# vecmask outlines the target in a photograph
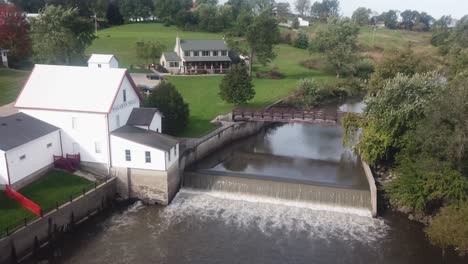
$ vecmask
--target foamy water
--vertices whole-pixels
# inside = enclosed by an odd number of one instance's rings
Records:
[[[282,232],[286,234],[293,232],[307,232],[312,239],[338,239],[362,241],[366,243],[375,242],[385,236],[388,227],[383,220],[371,218],[368,211],[351,208],[345,208],[329,207],[316,204],[295,202],[244,195],[238,195],[231,193],[197,191],[183,188],[177,195],[169,206],[161,211],[162,224],[158,227],[163,229],[157,232],[163,232],[164,228],[184,221],[188,218],[196,216],[203,221],[223,221],[226,225],[235,226],[240,229],[245,228],[258,228],[263,234],[270,235],[277,232]]]

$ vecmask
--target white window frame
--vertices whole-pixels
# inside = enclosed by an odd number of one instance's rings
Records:
[[[99,154],[102,153],[102,147],[100,142],[95,142],[95,153]]]
[[[26,158],[27,157],[26,154],[24,154],[20,156],[19,159],[20,161],[24,161]]]
[[[78,127],[78,118],[76,117],[72,117],[72,129],[75,129],[75,131]]]

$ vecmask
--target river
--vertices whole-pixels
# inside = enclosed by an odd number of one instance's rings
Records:
[[[197,264],[224,263],[409,263],[417,264],[468,263],[468,259],[458,257],[451,252],[444,254],[429,243],[420,224],[408,220],[406,216],[388,211],[381,217],[375,218],[347,212],[320,210],[311,203],[274,199],[252,193],[233,193],[224,189],[198,189],[188,185],[180,191],[168,207],[144,205],[140,202],[94,218],[79,227],[71,239],[66,239],[59,249],[59,263],[193,263]],[[231,146],[213,154],[198,165],[194,170],[217,174],[235,174],[241,177],[266,177],[270,180],[283,182],[290,181],[304,185],[331,186],[348,190],[364,191],[368,188],[357,158],[348,150],[341,146],[342,131],[340,127],[297,124],[273,125],[258,135],[235,143]],[[356,104],[347,108],[360,109],[363,105]]]

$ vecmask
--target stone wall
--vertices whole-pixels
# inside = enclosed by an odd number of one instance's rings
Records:
[[[178,163],[174,163],[174,165],[170,167],[168,171],[145,170],[141,169],[116,168],[112,168],[112,174],[118,179],[117,186],[117,192],[123,199],[134,198],[142,200],[143,202],[152,204],[156,203],[164,205],[168,205],[179,189],[180,180],[182,172],[179,170]]]
[[[377,217],[377,189],[374,177],[373,176],[372,172],[369,166],[365,161],[361,161],[363,167],[366,175],[367,180],[369,184],[371,196],[370,195],[371,203],[371,212],[373,217]]]
[[[116,179],[114,177],[96,188],[73,200],[61,206],[57,209],[30,223],[6,237],[0,239],[0,263],[11,263],[11,256],[13,244],[16,250],[16,254],[18,258],[31,253],[34,247],[36,237],[40,244],[47,242],[50,232],[55,225],[59,228],[68,226],[72,221],[72,214],[74,223],[78,222],[85,218],[91,213],[98,211],[108,204],[109,200],[113,199],[116,191]]]

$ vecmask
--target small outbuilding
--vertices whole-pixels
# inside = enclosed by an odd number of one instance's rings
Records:
[[[5,49],[0,48],[0,55],[2,63],[4,67],[9,67],[8,64],[8,57],[7,53],[10,51]]]
[[[114,55],[108,54],[92,54],[88,61],[88,67],[91,68],[107,68],[105,69],[112,68],[119,68],[119,63],[117,59]]]
[[[7,184],[18,190],[33,181],[47,172],[53,165],[54,160],[53,155],[60,156],[62,155],[60,136],[60,129],[47,123],[23,113],[19,113],[9,116],[0,118],[0,188],[4,188]]]

